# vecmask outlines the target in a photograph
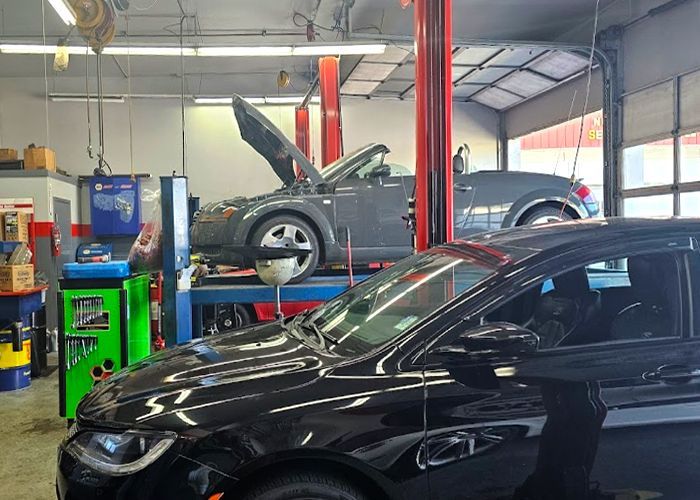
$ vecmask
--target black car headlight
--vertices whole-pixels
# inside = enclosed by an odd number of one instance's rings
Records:
[[[115,433],[95,431],[84,431],[77,434],[66,446],[66,451],[82,463],[95,470],[111,476],[120,476],[132,474],[141,470],[154,462],[166,452],[176,440],[176,435],[172,433],[152,433],[137,431],[128,431],[121,433]]]

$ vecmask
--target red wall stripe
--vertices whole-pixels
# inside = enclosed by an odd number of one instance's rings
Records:
[[[50,237],[53,224],[53,222],[47,221],[38,221],[34,223],[35,233],[35,237]],[[73,237],[87,237],[91,236],[91,224],[71,224],[71,233]]]

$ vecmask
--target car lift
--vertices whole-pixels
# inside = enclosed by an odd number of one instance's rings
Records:
[[[452,89],[451,66],[451,0],[414,0],[414,23],[416,47],[416,250],[422,250],[453,239],[451,143],[451,120]],[[228,303],[249,304],[274,302],[274,289],[255,281],[235,279],[208,278],[203,286],[187,289],[178,289],[178,276],[190,263],[186,177],[161,178],[163,226],[164,330],[167,345],[172,346],[202,335],[202,305]],[[326,165],[342,155],[338,59],[332,56],[319,59],[319,75],[321,102],[322,165]],[[326,301],[342,292],[348,285],[347,277],[317,275],[299,284],[282,287],[282,300],[307,302]],[[297,140],[308,144],[308,134],[301,130],[308,125],[308,109],[305,126],[302,115],[297,111]],[[355,276],[358,281],[367,276]]]

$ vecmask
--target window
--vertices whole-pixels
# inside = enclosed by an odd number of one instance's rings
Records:
[[[685,216],[689,216],[696,217],[700,216],[700,192],[689,192],[685,193],[680,193],[680,215]]]
[[[674,215],[673,200],[673,194],[658,195],[629,198],[625,198],[623,202],[623,214],[627,217],[641,217],[664,216],[670,216]]]
[[[673,158],[674,152],[673,138],[623,149],[623,189],[629,189],[670,184],[673,184]]]
[[[681,136],[680,153],[680,182],[689,182],[700,181],[700,133],[697,132]]]
[[[534,332],[540,337],[540,349],[611,342],[651,340],[680,336],[681,298],[681,271],[687,250],[670,252],[660,252],[616,258],[579,267],[540,282],[485,317],[484,322],[504,321],[517,324]]]

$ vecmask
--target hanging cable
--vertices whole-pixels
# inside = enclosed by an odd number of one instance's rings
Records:
[[[43,59],[44,80],[45,88],[45,118],[46,140],[45,146],[50,148],[51,143],[50,138],[49,109],[48,75],[47,70],[47,57],[46,50],[44,50]],[[42,42],[45,49],[46,46],[46,37],[45,14],[45,9],[44,0],[41,0],[42,26]]]
[[[135,182],[134,154],[133,153],[133,123],[132,100],[131,76],[130,53],[129,22],[129,16],[127,12],[125,16],[127,47],[127,88],[129,131],[129,144],[130,166],[130,179]]]
[[[569,111],[567,117],[567,119],[565,123],[569,123],[571,121],[573,113],[573,109],[575,104],[576,99],[578,90],[574,89]],[[557,157],[555,164],[553,175],[556,175],[559,163],[563,156],[565,160],[565,148],[561,148]]]
[[[589,101],[592,76],[593,65],[595,53],[596,38],[598,26],[600,0],[596,0],[594,17],[589,58],[588,62],[586,88],[583,107],[581,112],[579,134],[572,170],[570,181],[570,188],[564,203],[562,205],[560,216],[562,218],[566,207],[573,193],[576,181],[576,174],[577,166],[584,130],[584,121]]]
[[[89,83],[89,65],[90,49],[89,44],[86,43],[86,69],[85,80],[86,102],[87,121],[88,133],[88,141],[87,152],[90,159],[94,159],[93,153],[92,142],[91,125],[91,121],[90,104],[91,106]]]

